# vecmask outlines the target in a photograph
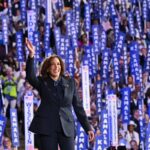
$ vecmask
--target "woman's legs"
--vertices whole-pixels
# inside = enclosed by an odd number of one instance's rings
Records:
[[[38,145],[37,143],[38,147],[38,150],[58,150],[58,145],[57,136],[56,135],[52,136],[42,135],[37,135],[37,139]]]
[[[67,137],[62,133],[61,132],[58,136],[59,145],[61,150],[74,150],[75,140],[74,142],[74,137]]]
[[[37,134],[36,136],[37,142],[36,140],[36,144],[39,150],[58,150],[58,143],[61,150],[74,150],[74,137],[67,137],[63,134],[65,133],[59,132],[58,133],[54,133],[49,136],[45,135],[41,135]]]
[[[8,108],[9,100],[6,98],[4,98],[4,116],[6,116],[7,108]]]
[[[10,101],[10,108],[16,108],[16,103],[17,103],[16,99],[14,99]]]
[[[5,96],[4,101],[4,116],[6,116],[7,110],[9,104],[10,102],[10,108],[15,108],[16,106],[16,99],[10,100],[8,100]]]

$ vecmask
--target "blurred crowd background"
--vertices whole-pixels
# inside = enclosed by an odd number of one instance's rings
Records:
[[[108,69],[107,79],[103,79],[103,66],[104,60],[102,46],[98,45],[99,52],[94,54],[95,60],[95,73],[89,76],[90,78],[90,103],[91,115],[89,118],[90,122],[94,129],[96,137],[102,134],[100,123],[101,123],[101,114],[97,113],[97,97],[96,82],[101,80],[101,110],[107,105],[106,94],[106,90],[108,89],[112,91],[117,97],[118,123],[118,140],[119,138],[118,148],[135,150],[144,149],[146,141],[146,133],[149,122],[150,112],[149,114],[150,94],[150,70],[145,67],[150,68],[150,50],[149,46],[150,38],[150,4],[149,0],[108,0],[110,1],[102,0],[52,0],[52,23],[50,27],[50,41],[49,46],[52,53],[58,54],[58,50],[56,46],[55,33],[54,28],[59,27],[62,36],[72,39],[68,34],[67,30],[66,15],[67,11],[74,11],[77,6],[80,9],[79,14],[79,22],[77,36],[77,46],[73,48],[75,52],[74,57],[74,69],[73,76],[76,80],[79,93],[82,100],[82,80],[81,67],[83,63],[84,56],[87,55],[86,47],[94,47],[94,36],[91,27],[89,31],[85,27],[85,22],[86,18],[84,14],[86,5],[90,4],[90,26],[98,26],[98,34],[99,40],[98,42],[102,44],[102,33],[106,33],[105,49],[109,50]],[[27,50],[24,43],[26,37],[28,37],[28,32],[27,21],[23,21],[21,18],[21,0],[11,0],[11,7],[10,4],[7,0],[0,0],[0,69],[1,91],[1,113],[8,118],[7,125],[9,127],[9,117],[10,119],[9,110],[11,108],[17,108],[18,114],[18,120],[20,131],[20,137],[24,137],[24,106],[23,108],[24,101],[23,97],[27,91],[32,90],[34,95],[34,113],[40,104],[40,97],[38,93],[26,80],[26,75],[25,71],[26,67]],[[39,32],[40,46],[40,57],[42,59],[38,61],[37,68],[37,75],[42,61],[46,56],[44,45],[46,10],[46,0],[36,0],[37,15],[37,31]],[[121,51],[118,58],[119,68],[118,67],[119,80],[115,81],[115,76],[113,64],[113,53],[118,44],[118,40],[116,37],[116,29],[114,25],[114,18],[117,18],[118,22],[118,31],[124,34],[124,47],[121,47]],[[130,96],[130,119],[128,123],[124,123],[122,120],[122,95],[121,90],[126,87],[130,88],[131,93]],[[130,44],[134,41],[138,46],[137,55],[138,61],[139,74],[140,81],[136,82],[137,76],[132,71],[132,63],[134,63],[131,57],[131,51]],[[16,36],[17,32],[23,32],[23,47],[24,61],[19,62],[17,57]],[[11,141],[10,130],[6,127],[2,142],[2,149],[13,149]],[[3,42],[2,20],[5,15],[7,17],[8,25],[8,37],[9,41],[7,45]],[[139,107],[139,99],[142,100],[142,113],[144,140],[144,144],[141,144],[141,138]],[[113,3],[115,15],[111,14],[110,8],[107,13],[105,8]],[[133,25],[134,33],[131,32],[131,24],[129,20],[129,14],[132,14]],[[127,70],[127,74],[124,73],[125,68],[124,49],[126,49],[127,55],[126,61]],[[94,149],[94,143],[88,145],[87,149],[91,150]],[[26,0],[26,5],[28,11],[30,8],[30,1]],[[137,10],[140,17],[140,26],[137,20]],[[10,17],[9,10],[11,8],[12,15]],[[21,146],[23,150],[24,141],[22,141]],[[110,147],[107,149],[115,149],[114,147]],[[75,20],[71,20],[73,23]],[[66,73],[68,76],[69,72]]]

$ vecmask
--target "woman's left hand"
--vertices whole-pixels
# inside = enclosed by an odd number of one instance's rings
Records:
[[[95,137],[94,133],[95,132],[91,130],[89,131],[88,132],[89,142],[94,142]]]

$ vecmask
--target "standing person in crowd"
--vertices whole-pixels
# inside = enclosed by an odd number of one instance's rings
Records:
[[[127,142],[127,146],[126,144],[127,148],[131,148],[130,142],[133,140],[135,140],[138,146],[139,146],[140,139],[139,138],[139,134],[135,131],[135,127],[137,126],[133,120],[130,120],[129,124],[128,125],[128,130],[126,135],[125,136]]]
[[[146,106],[148,111],[148,106],[150,102],[150,88],[148,88],[145,95],[144,103]]]
[[[135,140],[131,140],[130,142],[131,148],[130,150],[141,150],[138,146],[136,141]]]
[[[128,79],[128,86],[131,90],[131,92],[135,90],[135,86],[133,76],[129,75],[127,81]]]
[[[132,115],[133,117],[133,113],[135,109],[138,109],[138,95],[136,91],[132,91],[131,94],[130,108],[131,117]]]
[[[35,50],[33,46],[30,41],[26,38],[26,44],[29,50],[29,56],[27,60],[27,67],[26,71],[27,79],[32,86],[37,89],[40,95],[41,99],[41,103],[38,109],[30,126],[29,130],[37,134],[38,140],[40,141],[39,150],[57,150],[59,145],[61,150],[74,150],[74,146],[75,144],[74,140],[75,136],[75,127],[74,118],[72,112],[72,106],[79,121],[89,137],[89,142],[92,142],[94,139],[94,133],[92,128],[90,125],[82,104],[82,101],[80,100],[76,89],[75,80],[64,76],[64,64],[61,58],[57,55],[53,55],[45,59],[42,66],[39,77],[36,76],[34,69],[34,58]]]
[[[12,150],[12,143],[10,138],[6,136],[5,138],[4,136],[3,143],[3,149],[6,150]]]
[[[17,80],[14,76],[14,72],[12,68],[11,67],[7,67],[6,70],[6,76],[3,77],[2,82],[3,89],[4,101],[4,115],[6,115],[8,106],[10,103],[10,108],[16,108],[17,98]]]
[[[131,117],[131,121],[132,119],[135,123],[136,124],[135,131],[139,133],[137,134],[140,134],[140,123],[139,122],[140,118],[139,109],[134,109],[133,112],[133,116]],[[143,107],[144,107],[144,106],[143,105]]]

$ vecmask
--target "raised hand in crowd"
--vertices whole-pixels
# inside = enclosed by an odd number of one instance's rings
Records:
[[[32,58],[34,56],[35,52],[35,48],[31,42],[31,40],[30,42],[28,38],[26,38],[25,41],[27,47],[29,51],[29,56]]]

